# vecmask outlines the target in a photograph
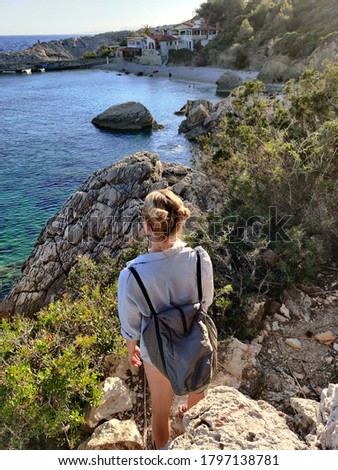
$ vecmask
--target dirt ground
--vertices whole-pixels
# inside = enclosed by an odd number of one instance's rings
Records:
[[[329,344],[321,344],[315,335],[326,332],[330,332],[338,339],[338,287],[337,272],[331,271],[321,271],[314,286],[300,286],[298,292],[299,296],[297,305],[302,309],[302,317],[298,318],[291,314],[291,319],[283,323],[278,322],[279,329],[270,331],[262,343],[262,349],[258,359],[264,371],[264,387],[259,397],[269,402],[278,408],[287,408],[288,397],[295,396],[319,400],[323,388],[327,387],[329,383],[338,383],[338,340],[329,341]],[[300,343],[300,350],[286,344],[286,339],[297,339]]]

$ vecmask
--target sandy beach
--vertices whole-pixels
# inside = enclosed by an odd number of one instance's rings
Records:
[[[156,66],[142,65],[126,61],[108,64],[97,67],[104,70],[109,70],[124,73],[142,73],[146,76],[150,76],[157,77],[155,76],[166,77],[175,80],[180,80],[190,82],[195,82],[212,84],[216,84],[216,82],[226,69],[209,67],[171,66],[164,65]],[[234,72],[244,79],[251,79],[257,77],[257,72],[235,71]]]

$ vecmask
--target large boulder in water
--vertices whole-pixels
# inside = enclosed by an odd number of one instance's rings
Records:
[[[233,72],[229,70],[228,70],[224,72],[224,74],[217,80],[216,85],[217,85],[216,92],[217,94],[228,95],[235,88],[241,85],[243,81],[242,78]]]
[[[127,102],[121,104],[112,106],[97,116],[92,121],[93,124],[103,129],[115,131],[129,131],[153,128],[154,120],[150,112],[145,106],[138,102]]]

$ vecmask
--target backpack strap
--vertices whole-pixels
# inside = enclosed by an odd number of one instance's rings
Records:
[[[152,315],[157,316],[157,313],[154,308],[152,304],[147,291],[145,287],[141,278],[138,273],[134,267],[129,267],[128,269],[131,271],[135,278],[147,302],[149,307],[152,314]]]
[[[196,250],[197,258],[196,266],[197,276],[197,280],[198,296],[199,302],[202,306],[203,294],[202,288],[201,269],[201,261],[200,254],[198,250]]]
[[[161,358],[164,372],[168,376],[165,359],[163,344],[160,332],[159,321],[157,313],[152,304],[147,291],[142,280],[140,276],[134,267],[127,268],[132,272],[143,294],[152,314],[154,318],[156,334]]]

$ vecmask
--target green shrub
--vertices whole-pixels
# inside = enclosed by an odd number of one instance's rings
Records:
[[[97,54],[93,52],[88,52],[90,51],[86,52],[82,55],[81,59],[87,60],[90,59],[95,59],[97,58]]]
[[[306,282],[314,278],[319,267],[316,243],[312,239],[312,235],[323,234],[338,247],[338,224],[336,207],[337,193],[337,183],[338,113],[336,104],[338,100],[338,63],[327,63],[323,71],[306,71],[297,85],[291,81],[285,89],[283,100],[267,98],[264,94],[264,84],[257,81],[247,82],[233,91],[229,99],[232,105],[210,135],[200,139],[200,164],[206,173],[224,187],[224,205],[217,215],[210,215],[203,228],[196,235],[211,253],[218,273],[223,273],[215,278],[217,301],[212,308],[221,332],[236,332],[237,337],[249,335],[245,327],[244,304],[252,294],[260,296],[278,296],[286,287],[295,282]],[[265,261],[264,254],[271,249],[276,259],[271,263]],[[223,296],[222,289],[229,284],[233,287],[231,294]]]
[[[292,225],[303,225],[309,234],[326,233],[336,238],[337,217],[333,202],[336,198],[338,115],[336,104],[338,100],[338,64],[327,64],[323,72],[307,71],[297,85],[292,82],[285,88],[285,101],[270,100],[261,95],[265,85],[256,81],[248,82],[232,92],[231,99],[235,112],[228,112],[211,136],[201,139],[202,152],[209,157],[203,159],[205,171],[212,171],[215,177],[222,180],[226,188],[229,199],[228,206],[231,210],[239,210],[267,217],[269,207],[276,206],[281,216],[288,215],[292,216]]]
[[[101,264],[97,264],[85,257],[81,258],[71,272],[63,298],[39,311],[35,320],[17,315],[10,320],[3,319],[1,325],[0,355],[2,364],[0,391],[0,448],[5,449],[34,449],[45,448],[47,439],[53,442],[53,446],[66,444],[70,449],[76,445],[79,437],[78,431],[84,420],[84,409],[87,404],[93,405],[99,401],[101,394],[100,384],[103,378],[103,360],[105,355],[111,353],[125,353],[124,342],[120,334],[120,327],[117,310],[117,277],[120,270],[125,264],[125,260],[134,257],[139,248],[134,248],[116,260],[107,259]]]

